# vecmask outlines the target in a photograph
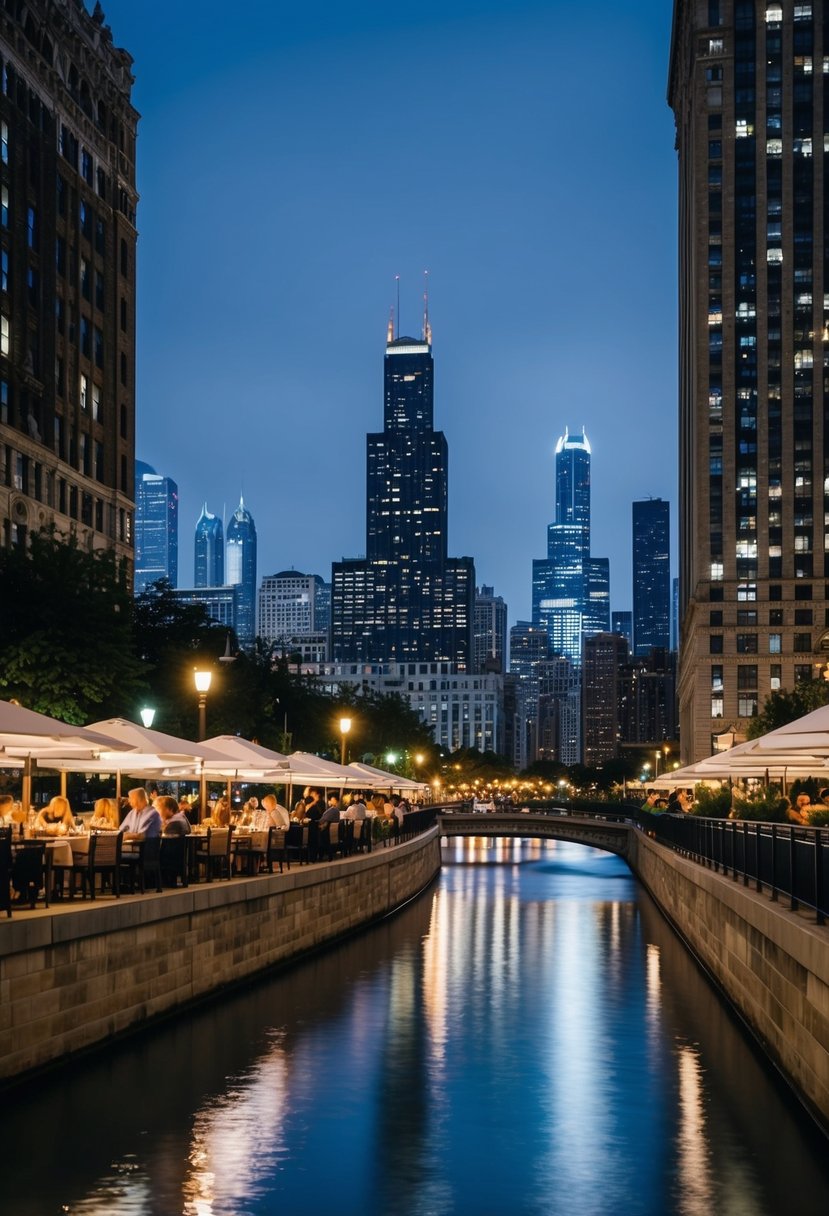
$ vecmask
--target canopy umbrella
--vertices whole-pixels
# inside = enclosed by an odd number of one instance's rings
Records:
[[[304,781],[310,784],[322,783],[327,786],[342,786],[351,785],[356,788],[374,787],[379,783],[365,775],[360,775],[353,769],[308,753],[295,752],[288,757],[294,781]]]
[[[419,782],[357,761],[349,763],[348,767],[381,784],[383,788],[398,790],[415,790],[422,791],[428,788],[428,783]]]
[[[23,778],[22,799],[25,809],[31,805],[32,765],[53,756],[68,756],[94,758],[104,751],[115,752],[128,750],[129,746],[109,734],[66,723],[7,701],[0,701],[0,767],[17,767],[23,760]]]

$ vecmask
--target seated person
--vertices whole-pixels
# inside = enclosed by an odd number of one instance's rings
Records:
[[[226,796],[222,796],[216,802],[213,808],[209,825],[214,828],[227,828],[230,824],[230,803]]]
[[[74,819],[68,799],[59,795],[52,798],[49,804],[40,811],[36,818],[34,826],[36,831],[44,832],[50,835],[61,835],[66,833],[74,827]]]
[[[305,820],[305,813],[306,803],[304,798],[298,798],[295,803],[291,815],[291,821],[301,823]]]
[[[309,789],[305,801],[305,807],[304,818],[314,822],[320,821],[324,808],[320,794],[317,789]]]
[[[347,808],[343,811],[341,817],[345,819],[356,820],[365,819],[367,816],[367,809],[361,793],[355,793]]]
[[[140,838],[152,839],[160,836],[162,828],[159,812],[150,806],[146,791],[143,787],[135,787],[129,791],[128,798],[130,809],[120,826],[119,830],[127,839]]]
[[[319,819],[320,824],[339,822],[340,818],[340,801],[337,793],[331,793],[328,798],[328,804],[325,810],[321,815]]]
[[[14,805],[14,801],[11,795],[7,794],[0,794],[0,826],[8,826],[13,823],[12,816]]]
[[[808,824],[809,820],[809,813],[811,809],[811,800],[809,795],[805,792],[797,795],[794,806],[787,809],[786,814],[788,820],[797,824]]]
[[[117,831],[119,826],[118,812],[115,801],[107,798],[99,798],[94,805],[93,815],[88,822],[88,828],[95,830],[104,830]]]
[[[254,830],[264,831],[272,827],[287,829],[290,825],[290,817],[286,808],[278,803],[274,794],[268,794],[263,797],[261,807],[254,812],[253,819]]]
[[[191,831],[191,826],[185,814],[180,811],[174,798],[168,796],[160,795],[154,800],[154,806],[161,818],[163,836],[168,837],[188,835]]]

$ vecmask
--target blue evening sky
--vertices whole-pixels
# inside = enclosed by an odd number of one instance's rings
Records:
[[[430,273],[437,426],[447,434],[450,456],[449,553],[475,557],[477,577],[508,599],[510,622],[530,616],[531,558],[543,556],[553,508],[553,450],[558,434],[585,426],[593,449],[593,553],[610,557],[612,608],[631,607],[631,501],[650,494],[676,500],[676,221],[673,122],[665,98],[672,4],[669,0],[575,4],[557,0],[421,0],[417,4],[199,0],[109,0],[103,5],[115,39],[134,56],[139,130],[138,456],[178,481],[180,492],[180,586],[192,583],[192,531],[202,503],[231,512],[242,490],[258,527],[260,576],[291,566],[330,578],[330,561],[365,552],[365,433],[382,429],[382,351],[396,273],[401,276],[402,332],[419,333],[423,269]]]

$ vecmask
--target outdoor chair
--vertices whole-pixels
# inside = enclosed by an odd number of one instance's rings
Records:
[[[112,891],[116,898],[120,898],[120,871],[123,837],[121,833],[108,832],[91,836],[89,844],[89,852],[85,855],[77,855],[72,866],[69,891],[70,899],[74,897],[77,877],[81,878],[82,896],[88,891],[90,899],[95,900],[96,875],[101,875],[101,892],[103,893],[105,879],[109,878]]]
[[[132,849],[121,854],[121,868],[125,873],[131,894],[135,892],[136,883],[140,893],[145,894],[148,880],[156,882],[156,892],[162,892],[161,849],[161,837],[143,839],[132,842]]]
[[[11,840],[12,828],[5,827],[0,830],[0,911],[5,910],[8,918],[12,916],[11,897],[12,856],[11,847]]]
[[[160,850],[160,865],[162,885],[166,887],[176,887],[180,878],[183,887],[188,886],[189,877],[188,870],[188,835],[179,835],[177,836],[162,836]]]
[[[310,837],[310,826],[297,823],[292,823],[286,834],[286,857],[289,861],[292,856],[300,863],[309,861]]]
[[[211,881],[215,873],[229,880],[232,876],[231,853],[232,828],[224,828],[220,829],[208,828],[205,840],[204,846],[196,856],[197,865],[205,868],[205,877],[207,882]]]
[[[286,841],[289,829],[270,827],[268,834],[268,838],[265,856],[265,862],[269,874],[273,872],[273,863],[278,861],[279,873],[283,872],[283,861],[290,867],[290,863],[287,857]]]
[[[49,892],[48,885],[51,880],[51,867],[46,843],[26,840],[17,848],[12,863],[12,883],[18,894],[18,902],[28,902],[34,910],[41,888],[44,890],[44,905],[49,907]]]

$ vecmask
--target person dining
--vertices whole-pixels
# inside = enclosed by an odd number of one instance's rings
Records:
[[[137,837],[152,839],[160,836],[162,830],[161,817],[158,811],[150,805],[146,791],[143,787],[135,787],[128,792],[128,799],[130,810],[121,824],[119,830],[127,839]]]
[[[217,799],[212,811],[210,818],[210,826],[217,828],[225,828],[230,826],[231,811],[230,804],[227,796],[223,795]]]
[[[324,808],[319,790],[310,787],[306,792],[304,818],[313,822],[318,822],[321,818],[323,814]]]
[[[118,831],[119,823],[117,806],[114,800],[107,798],[98,798],[94,805],[93,814],[88,823],[88,827],[93,830]]]
[[[161,818],[162,828],[162,835],[166,837],[172,837],[188,835],[191,831],[191,826],[186,815],[179,810],[175,799],[169,796],[159,795],[154,801],[154,806]]]
[[[41,809],[36,818],[34,826],[35,831],[41,832],[51,835],[64,835],[74,827],[74,819],[68,799],[62,796],[58,795],[53,797],[47,806]]]
[[[268,794],[263,797],[261,807],[254,811],[253,818],[253,826],[256,831],[267,831],[271,827],[287,829],[290,825],[290,817],[286,808],[278,803],[274,794]]]

